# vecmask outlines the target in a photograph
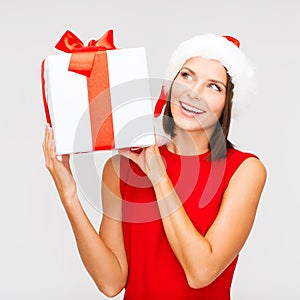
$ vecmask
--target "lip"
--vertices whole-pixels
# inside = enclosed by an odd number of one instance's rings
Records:
[[[179,101],[180,107],[183,114],[188,117],[195,117],[201,115],[207,111],[204,111],[204,110],[197,107],[181,101]]]

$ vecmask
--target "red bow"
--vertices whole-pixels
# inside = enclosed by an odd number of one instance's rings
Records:
[[[68,29],[63,35],[59,41],[55,46],[56,49],[63,51],[67,53],[72,53],[68,70],[87,76],[90,76],[92,70],[96,52],[99,51],[112,50],[116,49],[116,48],[113,42],[113,30],[109,30],[99,39],[97,41],[93,40],[90,41],[87,46],[84,46],[83,42],[75,35],[70,31]]]

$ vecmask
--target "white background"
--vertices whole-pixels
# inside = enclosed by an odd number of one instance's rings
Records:
[[[45,121],[40,88],[40,64],[45,55],[57,53],[53,47],[65,30],[70,29],[86,42],[90,39],[99,37],[109,28],[114,29],[116,46],[123,48],[145,46],[147,50],[150,74],[153,78],[163,76],[169,55],[179,42],[200,33],[211,32],[236,36],[241,40],[241,46],[257,67],[258,91],[251,107],[232,127],[232,140],[241,149],[256,153],[264,163],[268,171],[268,180],[262,196],[254,228],[241,254],[232,287],[232,298],[237,300],[300,299],[299,272],[300,265],[299,176],[299,78],[300,56],[299,27],[299,3],[293,0],[279,1],[202,1],[198,0],[174,1],[159,0],[99,1],[88,0],[12,1],[1,3],[0,16],[1,107],[0,112],[1,156],[0,263],[0,299],[28,299],[32,300],[61,299],[106,299],[98,290],[81,263],[71,229],[50,177],[44,165],[41,147]],[[80,197],[93,224],[98,227],[102,215],[85,198]],[[97,155],[97,166],[100,171],[106,157],[104,153]],[[99,203],[101,199],[94,199],[95,203]]]

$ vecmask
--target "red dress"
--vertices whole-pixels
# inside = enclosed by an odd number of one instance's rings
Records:
[[[121,161],[121,171],[120,188],[123,200],[123,234],[129,269],[128,278],[124,299],[129,300],[193,300],[200,299],[207,300],[230,299],[230,289],[234,271],[238,257],[207,287],[196,289],[189,287],[185,274],[179,262],[175,256],[169,244],[162,224],[153,189],[149,180],[136,164],[122,156]],[[217,216],[223,195],[231,177],[238,167],[245,159],[255,155],[232,149],[228,149],[227,158],[211,162],[205,159],[208,153],[195,156],[183,156],[172,153],[165,146],[161,146],[160,151],[166,165],[168,175],[173,184],[176,191],[179,196],[190,219],[201,234],[205,235]]]

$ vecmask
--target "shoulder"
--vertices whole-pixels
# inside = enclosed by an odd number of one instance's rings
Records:
[[[257,186],[257,188],[262,189],[264,185],[266,180],[267,174],[266,168],[261,160],[256,155],[251,153],[245,152],[235,149],[230,149],[228,156],[228,166],[229,172],[231,176],[230,176],[228,184],[232,186],[234,185],[247,186],[253,186],[251,187]]]
[[[229,148],[227,152],[227,158],[228,162],[233,162],[242,161],[248,158],[252,157],[258,159],[260,158],[255,154],[248,152],[242,151],[238,149],[234,148]]]
[[[226,164],[228,169],[233,169],[233,172],[243,164],[245,163],[248,165],[256,165],[262,167],[260,168],[264,167],[263,163],[262,163],[257,155],[249,152],[245,152],[237,149],[232,148],[228,150],[227,155],[227,159],[226,157],[227,162]]]
[[[267,175],[266,169],[262,161],[258,157],[258,156],[252,153],[246,152],[236,149],[229,149],[228,152],[226,165],[227,165],[226,171],[227,175],[227,184],[232,181],[233,177],[237,177],[244,176],[249,177],[247,178],[255,177],[257,181],[265,182],[266,178],[266,173]]]

